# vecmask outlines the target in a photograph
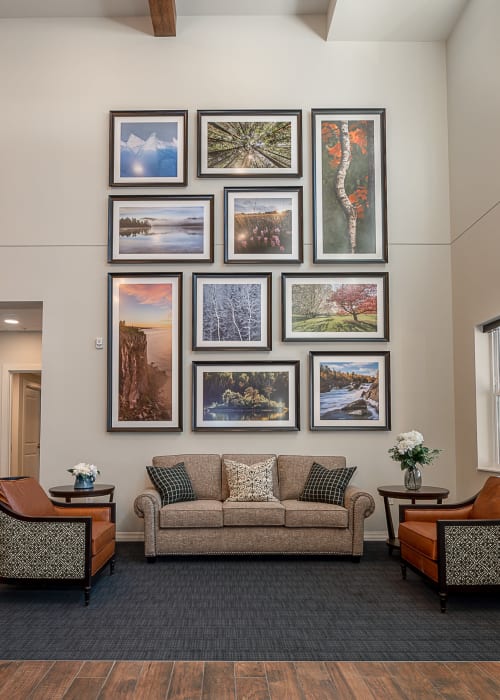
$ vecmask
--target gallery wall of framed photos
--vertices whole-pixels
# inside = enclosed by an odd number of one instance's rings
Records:
[[[306,137],[302,109],[197,111],[196,175],[188,173],[188,110],[110,111],[108,226],[108,263],[115,268],[108,275],[108,431],[153,431],[180,432],[187,425],[193,431],[300,431],[301,375],[308,378],[308,430],[390,430],[390,351],[345,349],[349,343],[389,343],[389,273],[382,268],[388,262],[385,123],[385,109],[311,109],[308,114],[312,144],[311,182],[303,178],[302,141]],[[192,338],[191,387],[183,387],[182,336],[190,329]],[[298,357],[290,361],[273,348],[273,336],[280,332],[280,344],[294,344]],[[304,272],[304,227],[312,226],[313,259]],[[223,232],[223,260],[214,273],[215,241]],[[303,188],[312,188],[312,211],[303,212]],[[189,192],[193,178],[207,181],[204,194]],[[214,203],[222,200],[223,221],[214,221]],[[232,186],[237,179],[259,179],[259,185]],[[118,272],[116,265],[132,263],[138,271]],[[189,299],[190,318],[183,317],[183,294]],[[267,354],[262,361],[244,357],[256,351]],[[168,271],[157,272],[159,265],[168,265]]]

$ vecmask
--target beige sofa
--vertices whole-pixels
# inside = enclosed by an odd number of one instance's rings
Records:
[[[345,491],[344,506],[298,501],[313,462],[318,462],[328,468],[345,467],[345,457],[329,456],[280,455],[275,460],[273,479],[274,493],[280,502],[225,502],[229,492],[224,466],[224,458],[250,464],[276,456],[267,454],[180,454],[153,457],[153,466],[172,466],[183,461],[192,482],[198,500],[171,504],[161,507],[160,496],[154,488],[147,489],[135,499],[134,507],[137,515],[144,520],[145,557],[153,563],[157,555],[203,554],[317,554],[348,555],[357,561],[363,552],[364,521],[374,510],[374,500],[371,495],[350,484]]]

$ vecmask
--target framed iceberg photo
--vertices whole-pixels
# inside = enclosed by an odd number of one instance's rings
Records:
[[[310,430],[389,430],[391,426],[390,409],[390,352],[310,352]]]
[[[213,262],[214,251],[213,238],[213,217],[214,195],[175,195],[170,196],[110,196],[108,211],[108,262],[191,262]]]
[[[187,110],[173,111],[114,111],[110,112],[109,181],[110,186],[185,186],[187,182]]]
[[[245,360],[238,362],[193,362],[193,431],[299,431],[299,361],[282,361],[263,362]]]
[[[181,353],[182,273],[109,273],[108,281],[108,431],[182,431],[182,370]]]

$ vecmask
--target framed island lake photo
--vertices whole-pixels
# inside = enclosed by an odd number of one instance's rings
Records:
[[[385,109],[312,109],[313,165],[314,263],[350,263],[387,262],[386,158],[385,153]]]
[[[108,280],[108,431],[182,431],[182,380],[181,343],[182,273],[110,273]]]
[[[389,341],[388,288],[388,273],[298,273],[294,274],[282,273],[282,341]]]
[[[302,111],[298,110],[262,110],[198,111],[198,177],[300,177],[302,173]]]
[[[192,346],[193,350],[219,350],[223,349],[242,350],[271,350],[271,273],[226,274],[222,273],[193,273],[193,317]]]
[[[299,361],[246,361],[237,362],[193,362],[193,431],[299,431]]]
[[[170,196],[110,196],[108,210],[108,261],[113,263],[118,262],[214,262],[213,223],[214,195],[172,195]]]
[[[109,185],[114,186],[185,186],[187,182],[187,110],[157,110],[153,111],[110,111],[109,176]]]
[[[391,425],[390,412],[390,355],[389,351],[373,352],[310,352],[310,430],[389,430]]]

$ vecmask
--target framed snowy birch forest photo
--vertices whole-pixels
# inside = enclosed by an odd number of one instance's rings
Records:
[[[314,263],[355,263],[387,262],[387,215],[386,192],[385,121],[385,109],[312,109],[314,242]]]
[[[227,274],[211,273],[203,274],[193,273],[193,350],[229,349],[236,350],[271,350],[271,273]]]

